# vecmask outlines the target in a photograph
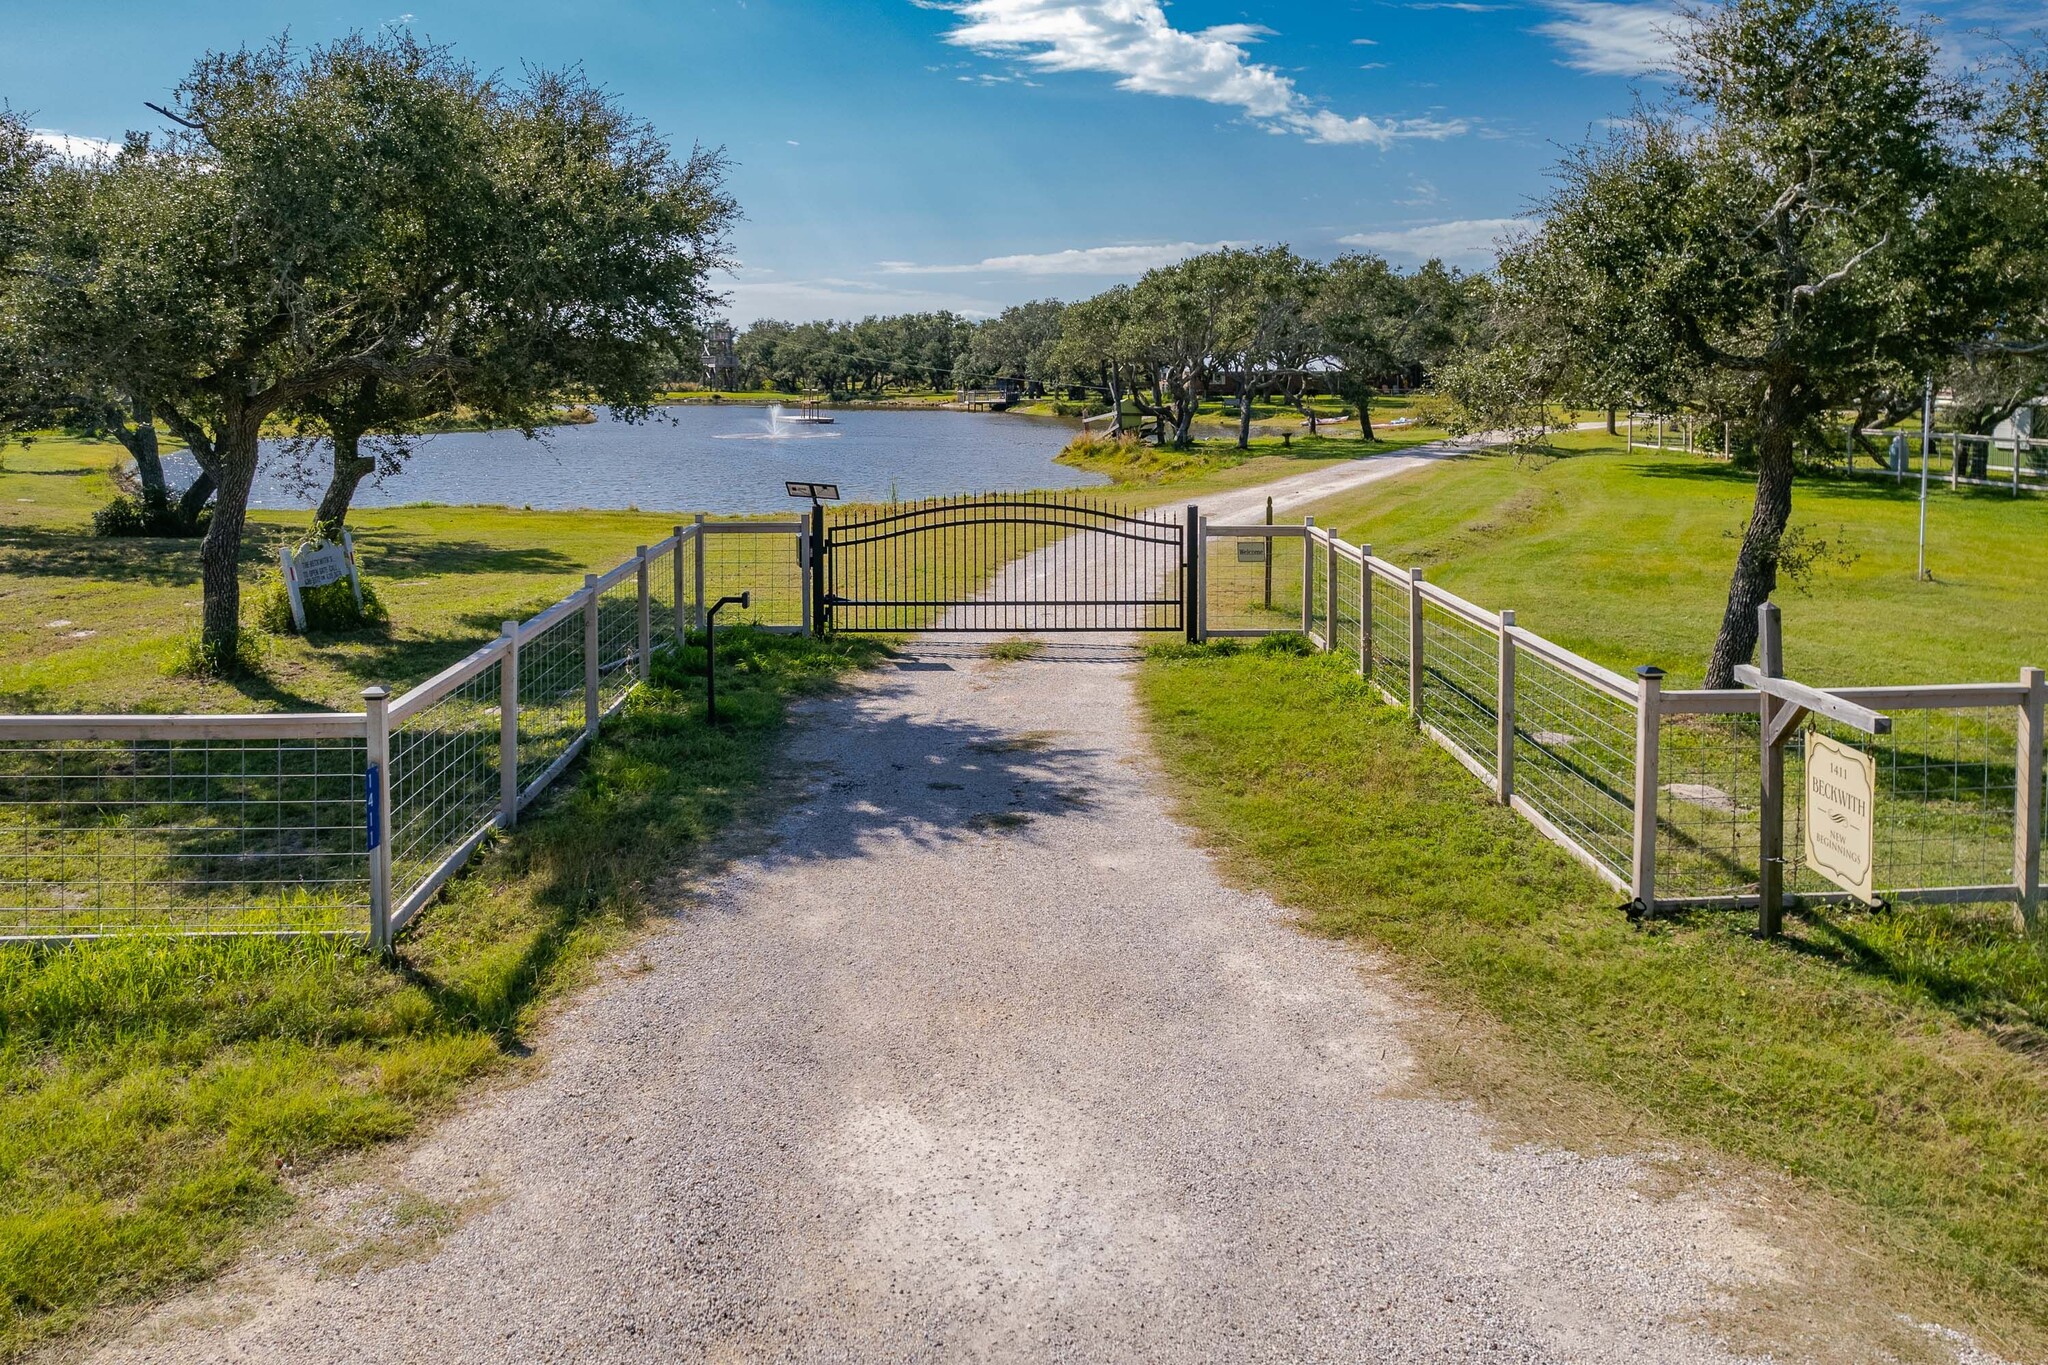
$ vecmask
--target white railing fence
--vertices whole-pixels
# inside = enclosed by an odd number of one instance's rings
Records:
[[[699,517],[525,622],[507,621],[496,639],[394,699],[383,686],[366,689],[362,712],[194,716],[80,715],[0,716],[0,940],[87,938],[122,933],[362,935],[381,948],[409,923],[495,829],[506,828],[567,769],[648,674],[654,652],[701,626],[705,607],[726,593],[752,592],[753,609],[742,618],[765,629],[804,633],[810,620],[807,527],[799,520],[710,521]]]
[[[2021,927],[2033,927],[2041,893],[2040,850],[2044,828],[2042,672],[2025,669],[2018,683],[1802,690],[1889,713],[1891,730],[1873,737],[1806,711],[1776,737],[1784,776],[1767,800],[1766,693],[1754,686],[1718,691],[1666,689],[1657,667],[1624,677],[1516,624],[1513,611],[1488,611],[1307,521],[1298,526],[1212,525],[1203,519],[1194,616],[1196,639],[1300,631],[1320,650],[1340,654],[1496,795],[1630,901],[1632,911],[1766,906],[1782,890],[1782,904],[1824,904],[1846,898],[1801,861],[1800,802],[1782,795],[1803,790],[1798,734],[1815,729],[1873,754],[1878,769],[1877,887],[1884,900],[2010,905]],[[1767,630],[1775,640],[1776,608],[1767,608]]]

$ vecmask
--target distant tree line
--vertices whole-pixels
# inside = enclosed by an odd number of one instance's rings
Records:
[[[1389,388],[1414,388],[1455,352],[1485,345],[1491,282],[1433,261],[1406,273],[1369,254],[1347,254],[1325,264],[1277,247],[1204,252],[1074,304],[1050,298],[1021,304],[977,322],[946,311],[803,323],[763,320],[744,329],[736,340],[740,387],[877,395],[891,388],[981,388],[996,384],[1082,386],[1106,408],[1131,409],[1154,440],[1186,444],[1198,404],[1219,391],[1299,403],[1310,390],[1334,392],[1359,412],[1369,439],[1371,397]],[[1241,404],[1240,440],[1248,438],[1250,406]]]

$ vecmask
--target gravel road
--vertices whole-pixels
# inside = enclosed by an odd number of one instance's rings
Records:
[[[1636,1163],[1505,1144],[1467,1104],[1417,1095],[1402,1031],[1410,1010],[1358,952],[1301,934],[1268,898],[1231,889],[1173,819],[1134,711],[1131,646],[1115,639],[1059,644],[1029,662],[993,663],[974,639],[929,639],[848,695],[810,704],[791,746],[793,770],[806,775],[764,850],[738,859],[549,1025],[531,1083],[501,1087],[393,1160],[393,1180],[461,1215],[444,1234],[356,1269],[306,1249],[269,1252],[103,1348],[103,1361],[1267,1360],[1714,1361],[1728,1359],[1701,1321],[1733,1286],[1772,1275],[1773,1252],[1743,1233],[1711,1192],[1651,1198]],[[375,1181],[328,1192],[314,1221],[342,1239],[406,1238],[403,1208]],[[1218,519],[1248,514],[1265,488],[1212,501]],[[1399,472],[1407,457],[1341,470],[1328,484]]]

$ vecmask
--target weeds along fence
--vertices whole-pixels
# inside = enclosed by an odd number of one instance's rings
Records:
[[[1322,651],[1341,654],[1493,793],[1626,898],[1635,914],[1690,908],[1755,908],[1769,933],[1783,904],[1825,904],[1849,899],[1803,860],[1803,800],[1805,734],[1822,733],[1871,755],[1876,765],[1876,889],[1882,900],[2006,906],[2023,928],[2033,928],[2041,895],[2044,681],[2040,669],[2025,669],[2016,683],[1814,689],[1766,672],[1734,690],[1670,690],[1654,666],[1624,677],[1516,624],[1514,611],[1489,611],[1314,525],[1215,525],[1202,520],[1194,626],[1197,639],[1299,631]],[[1861,711],[1883,712],[1884,728],[1875,734],[1832,718]],[[1779,657],[1777,608],[1765,608],[1765,657]]]
[[[708,521],[700,516],[527,621],[507,621],[498,638],[396,698],[384,687],[368,688],[360,712],[233,715],[0,715],[0,940],[54,940],[128,933],[361,935],[381,947],[410,922],[495,829],[506,828],[565,772],[648,673],[653,652],[702,627],[706,604],[747,589],[752,609],[720,616],[774,630],[807,633],[811,619],[807,537],[801,521]]]

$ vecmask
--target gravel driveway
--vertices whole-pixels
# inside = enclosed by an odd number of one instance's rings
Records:
[[[1301,934],[1269,899],[1229,888],[1171,817],[1133,706],[1131,647],[1115,640],[1057,644],[1030,662],[989,662],[979,641],[930,639],[846,696],[811,704],[792,743],[792,768],[807,775],[765,850],[734,863],[549,1025],[533,1081],[496,1090],[398,1159],[404,1185],[465,1215],[412,1256],[315,1274],[318,1255],[274,1252],[145,1322],[101,1356],[117,1361],[1240,1360],[1714,1361],[1727,1358],[1699,1323],[1728,1287],[1770,1272],[1770,1259],[1707,1194],[1649,1198],[1633,1162],[1503,1145],[1469,1105],[1414,1094],[1400,999],[1357,952]],[[353,1237],[366,1219],[403,1240],[402,1221],[372,1185],[330,1193],[321,1221]],[[1263,488],[1210,503],[1218,519],[1247,514]]]

